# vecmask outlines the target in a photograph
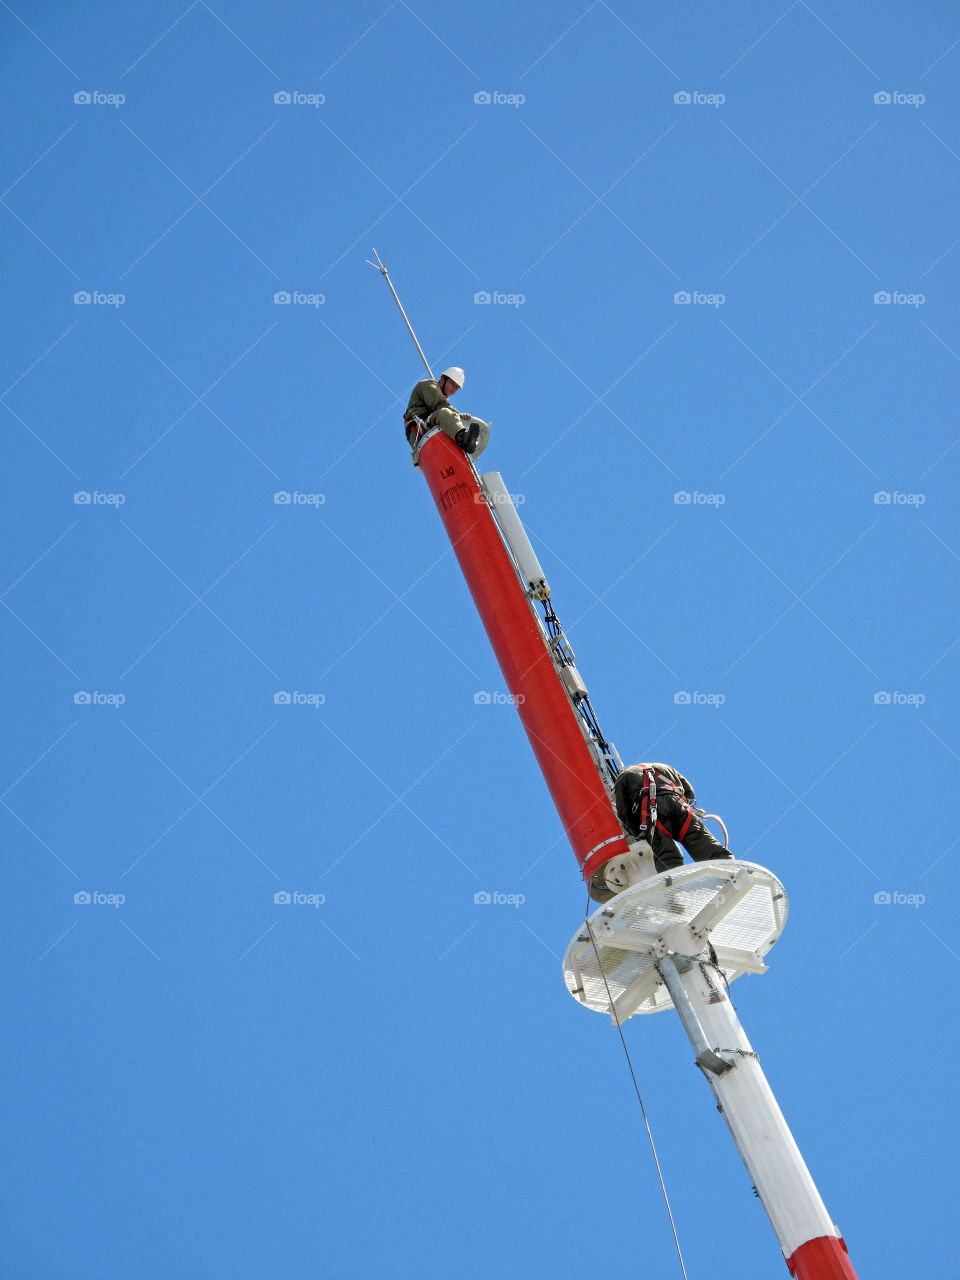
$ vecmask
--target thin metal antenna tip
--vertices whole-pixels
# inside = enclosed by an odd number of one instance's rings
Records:
[[[376,263],[366,260],[369,265],[375,267],[385,279],[392,295],[399,309],[408,330],[415,344],[431,380],[434,376],[403,307],[392,281],[389,276],[385,262],[374,248],[372,251],[376,259]]]

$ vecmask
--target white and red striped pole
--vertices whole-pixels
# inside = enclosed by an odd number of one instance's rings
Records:
[[[658,967],[714,1095],[781,1246],[790,1274],[800,1280],[857,1280],[845,1244],[826,1209],[727,994],[714,968],[669,956],[661,959]]]

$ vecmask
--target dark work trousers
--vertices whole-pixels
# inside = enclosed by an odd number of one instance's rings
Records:
[[[658,827],[654,832],[652,840],[655,868],[659,872],[683,865],[683,857],[674,842],[690,814],[690,821],[681,843],[695,862],[730,857],[729,851],[716,839],[695,814],[691,813],[689,805],[681,795],[657,789],[657,808],[658,824],[662,824],[674,839],[668,838]]]

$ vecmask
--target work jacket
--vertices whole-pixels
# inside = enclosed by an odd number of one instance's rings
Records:
[[[409,423],[415,416],[426,421],[432,413],[441,408],[452,407],[449,400],[440,392],[437,382],[432,379],[424,379],[416,384],[411,394],[403,419]]]
[[[692,802],[695,798],[694,789],[688,780],[672,767],[662,763],[647,762],[633,765],[624,770],[620,776],[615,791],[616,808],[618,817],[627,830],[635,831],[637,819],[630,812],[636,793],[642,789],[644,771],[651,769],[655,772],[658,791],[679,793],[685,801]]]

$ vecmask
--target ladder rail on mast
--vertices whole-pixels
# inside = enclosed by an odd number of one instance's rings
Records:
[[[584,732],[595,758],[602,779],[612,799],[613,785],[619,773],[623,771],[623,764],[616,747],[605,738],[595,711],[575,665],[575,656],[552,602],[552,595],[544,579],[545,590],[539,591],[530,585],[523,573],[516,553],[500,516],[501,503],[493,499],[486,483],[487,477],[478,474],[471,458],[467,460],[477,480],[504,546],[557,670],[561,673],[561,682],[572,706],[582,723]],[[563,676],[564,671],[575,673],[582,692],[575,698]],[[544,610],[542,618],[534,605],[536,599]],[[522,528],[519,516],[513,507],[514,517]]]

